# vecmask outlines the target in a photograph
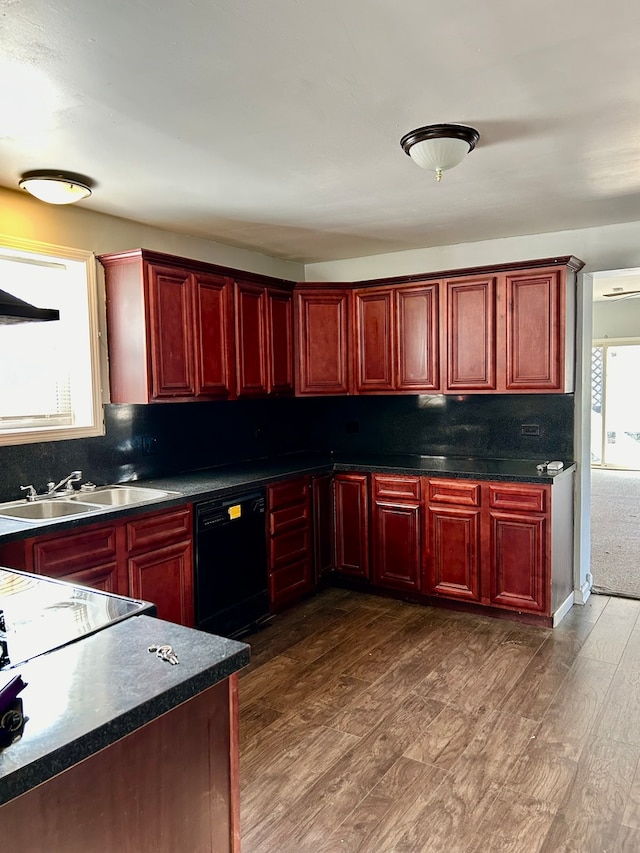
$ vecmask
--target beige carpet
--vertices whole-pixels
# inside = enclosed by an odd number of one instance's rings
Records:
[[[594,592],[640,598],[640,472],[592,469],[591,482],[591,568]]]

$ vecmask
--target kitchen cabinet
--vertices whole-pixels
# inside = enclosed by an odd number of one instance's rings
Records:
[[[314,582],[312,566],[313,552],[310,477],[303,477],[267,485],[268,564],[268,579],[270,606],[274,612],[300,599],[313,590]]]
[[[431,595],[476,602],[480,602],[480,563],[481,549],[480,484],[458,480],[431,480],[426,483],[428,495],[428,577],[424,587]]]
[[[505,274],[501,281],[504,291],[506,325],[504,345],[500,348],[504,358],[505,391],[573,391],[573,354],[574,340],[573,299],[567,300],[566,269],[551,268],[534,271],[521,271]]]
[[[349,286],[335,289],[297,288],[295,295],[295,331],[297,366],[296,395],[345,395],[351,392],[350,346],[351,334],[351,290]]]
[[[158,618],[190,627],[194,625],[193,552],[192,535],[192,510],[190,506],[172,510],[162,511],[125,522],[126,562],[130,596],[152,602],[156,605]]]
[[[334,566],[333,491],[333,474],[327,474],[312,477],[313,546],[315,583],[320,583],[330,575]]]
[[[193,626],[193,574],[192,507],[188,506],[160,511],[59,533],[33,537],[0,545],[0,562],[6,566],[153,602],[159,618],[189,626]]]
[[[438,390],[440,386],[438,348],[438,283],[406,287],[366,288],[354,290],[354,329],[356,360],[356,372],[355,393],[425,392]]]
[[[490,574],[489,597],[492,605],[543,613],[547,611],[549,592],[548,585],[551,551],[549,524],[550,487],[506,484],[492,484],[485,487],[488,494],[488,517],[490,526],[487,561]]]
[[[495,276],[486,276],[450,279],[443,282],[445,318],[442,347],[446,365],[444,390],[449,391],[496,391],[496,281]]]
[[[125,596],[128,592],[127,577],[118,560],[118,535],[117,524],[110,523],[91,526],[66,533],[45,535],[6,543],[0,546],[0,562],[9,567],[89,586]]]
[[[213,272],[209,265],[144,250],[99,256],[105,275],[111,401],[115,403],[138,403],[208,399],[226,399],[234,396],[232,300],[232,281],[230,277]]]
[[[338,574],[370,581],[369,551],[369,520],[368,475],[353,473],[337,473],[334,477],[334,567]]]
[[[421,590],[422,572],[422,516],[421,481],[420,477],[398,476],[387,476],[373,474],[371,478],[372,496],[372,582],[375,587],[414,591]]]
[[[281,290],[248,280],[235,280],[235,324],[237,397],[255,397],[292,395],[294,391],[293,364],[293,291]]]

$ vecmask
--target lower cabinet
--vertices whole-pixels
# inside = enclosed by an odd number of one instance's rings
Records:
[[[480,602],[480,558],[481,550],[480,485],[457,480],[427,480],[428,502],[428,576],[424,587],[431,595],[468,601]]]
[[[312,591],[315,585],[312,568],[312,523],[310,477],[303,477],[268,485],[267,490],[268,566],[269,600],[273,612],[293,603]]]
[[[337,574],[368,580],[370,579],[369,555],[369,515],[368,474],[337,473],[334,478],[334,567]]]
[[[193,575],[192,508],[188,505],[177,509],[165,510],[99,525],[91,525],[78,530],[46,535],[7,543],[0,547],[0,563],[6,566],[153,602],[159,618],[193,627]]]
[[[372,474],[372,543],[373,585],[383,588],[416,591],[421,589],[423,556],[421,526],[421,481],[420,477],[386,476]]]

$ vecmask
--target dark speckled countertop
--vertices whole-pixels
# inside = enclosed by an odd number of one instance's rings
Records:
[[[549,460],[493,459],[469,457],[402,455],[339,455],[301,454],[214,468],[144,481],[135,481],[128,483],[177,492],[177,494],[131,506],[103,509],[77,517],[34,522],[25,522],[0,517],[0,542],[71,529],[161,509],[166,509],[188,502],[204,500],[245,489],[260,487],[287,477],[338,471],[407,474],[453,478],[470,478],[508,482],[551,483],[575,470],[575,463],[564,459],[565,468],[559,473],[538,472],[535,465]]]
[[[27,719],[22,739],[0,751],[0,804],[5,803],[84,759],[236,672],[249,663],[249,648],[246,644],[142,615],[129,618],[90,636],[17,667],[10,672],[20,673],[28,685],[20,694]],[[147,651],[152,643],[168,643],[176,650],[180,663],[174,667]]]

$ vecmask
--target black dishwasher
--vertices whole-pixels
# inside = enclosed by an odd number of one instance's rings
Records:
[[[263,624],[269,617],[265,514],[265,496],[263,490],[255,490],[195,504],[195,603],[196,627],[207,632],[235,638]]]

